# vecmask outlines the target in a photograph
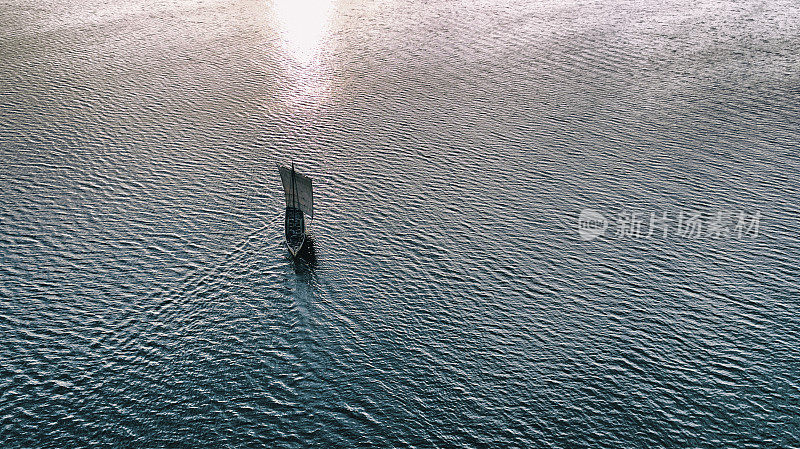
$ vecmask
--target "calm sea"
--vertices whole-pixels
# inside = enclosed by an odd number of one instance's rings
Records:
[[[3,448],[142,447],[416,447],[471,448],[494,447],[800,447],[800,7],[796,0],[421,1],[359,0],[5,0],[0,3],[0,444]],[[315,181],[314,261],[293,263],[282,246],[283,195],[275,164],[292,162]]]

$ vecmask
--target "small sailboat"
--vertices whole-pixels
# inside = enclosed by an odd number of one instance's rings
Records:
[[[298,256],[303,248],[307,238],[306,234],[305,213],[313,219],[313,203],[312,180],[308,177],[296,172],[292,163],[291,167],[278,166],[285,195],[286,204],[285,217],[285,233],[286,245],[290,254],[294,258]]]

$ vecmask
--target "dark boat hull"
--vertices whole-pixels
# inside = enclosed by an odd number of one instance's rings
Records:
[[[285,215],[285,236],[287,248],[292,257],[296,257],[302,249],[306,239],[305,222],[303,213],[300,209],[292,207],[287,207]]]

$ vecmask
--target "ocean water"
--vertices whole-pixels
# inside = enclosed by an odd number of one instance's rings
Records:
[[[794,0],[423,1],[357,0],[6,0],[0,3],[0,447],[137,447],[432,447],[473,448],[486,447],[800,447],[800,155],[800,5]],[[281,245],[283,196],[275,164],[293,162],[315,182],[314,260],[292,263]]]

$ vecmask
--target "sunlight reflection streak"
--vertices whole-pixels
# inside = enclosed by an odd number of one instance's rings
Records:
[[[313,108],[322,103],[327,96],[330,81],[326,75],[321,56],[326,37],[329,33],[329,24],[333,8],[333,0],[274,0],[272,4],[274,17],[281,36],[282,45],[287,56],[287,70],[293,86],[286,92],[290,104],[301,109]]]
[[[281,31],[283,42],[289,55],[299,63],[306,65],[313,63],[317,56],[327,33],[333,4],[332,0],[275,0],[273,4],[275,16]]]

